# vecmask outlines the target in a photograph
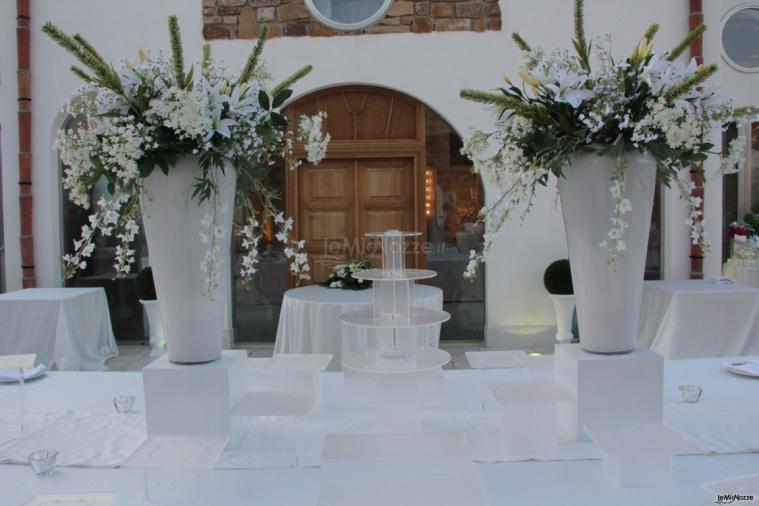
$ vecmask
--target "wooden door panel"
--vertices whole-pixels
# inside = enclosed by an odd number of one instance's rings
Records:
[[[366,210],[366,221],[364,225],[366,232],[378,232],[388,230],[408,230],[407,215],[406,211],[402,209],[396,210]]]
[[[343,210],[335,210],[333,211],[310,211],[308,218],[308,233],[310,241],[340,240],[339,241],[352,236],[353,223],[350,223],[349,216],[350,213]]]
[[[397,206],[405,206],[408,201],[408,190],[407,181],[409,168],[405,167],[395,167],[382,168],[366,167],[366,188],[365,205],[370,206],[376,202],[374,201],[381,200],[375,204],[382,206],[392,204],[394,200]]]
[[[364,235],[369,232],[379,232],[392,229],[406,231],[414,231],[416,227],[414,217],[417,210],[414,201],[415,159],[411,157],[364,159],[358,161],[357,166],[359,191],[358,196],[358,226],[360,234]],[[373,265],[379,266],[381,249],[379,240],[367,240],[364,245],[366,254],[370,256]],[[410,253],[405,260],[408,266],[419,266],[417,255]]]
[[[345,243],[351,243],[355,237],[355,192],[353,191],[355,175],[355,161],[348,159],[325,159],[317,166],[305,164],[298,168],[298,214],[299,238],[305,240],[314,282],[321,282],[329,276],[331,265],[348,260],[344,253]]]

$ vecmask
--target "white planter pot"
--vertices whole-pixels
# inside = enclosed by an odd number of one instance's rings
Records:
[[[165,337],[159,311],[159,304],[157,300],[140,300],[147,323],[147,329],[149,338],[149,342],[151,349],[150,356],[157,356],[163,353],[163,349],[161,343]]]
[[[221,357],[227,297],[225,291],[231,275],[229,257],[236,178],[236,171],[229,166],[218,178],[220,208],[226,204],[226,214],[219,209],[217,224],[227,229],[225,237],[217,241],[220,278],[219,285],[211,296],[206,293],[207,279],[200,267],[209,245],[202,243],[199,234],[203,230],[201,222],[211,208],[208,200],[200,205],[192,197],[194,178],[201,173],[195,157],[181,157],[166,176],[158,167],[143,182],[144,191],[141,200],[143,220],[159,305],[161,320],[164,328],[169,360],[176,363],[201,363],[215,360]]]
[[[606,239],[615,203],[609,191],[614,162],[611,158],[588,154],[576,156],[565,170],[566,177],[559,180],[559,184],[579,326],[581,347],[587,351],[597,353],[625,353],[635,349],[646,255],[656,179],[656,166],[653,157],[636,153],[628,157],[625,173],[625,197],[630,200],[633,210],[623,216],[629,225],[624,234],[626,250],[621,258],[617,258],[614,268],[607,264],[608,252],[598,245]]]
[[[575,296],[572,294],[567,295],[549,294],[553,302],[555,312],[555,316],[557,328],[556,339],[558,342],[567,343],[571,341],[573,337],[572,330],[572,323],[575,307]]]

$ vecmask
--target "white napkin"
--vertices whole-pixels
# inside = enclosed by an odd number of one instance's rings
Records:
[[[36,366],[23,369],[23,376],[25,380],[36,377],[43,373],[46,369],[45,364],[39,364]],[[0,381],[16,381],[19,377],[17,368],[0,368]]]

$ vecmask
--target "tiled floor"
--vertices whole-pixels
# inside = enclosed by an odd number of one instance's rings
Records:
[[[150,349],[147,345],[135,344],[119,344],[120,355],[109,360],[106,365],[113,371],[138,371],[155,359],[150,356]],[[470,369],[469,364],[465,356],[465,352],[485,350],[483,342],[443,342],[440,346],[451,354],[451,362],[443,368],[450,369]],[[243,349],[247,349],[250,357],[270,357],[273,352],[273,344],[265,343],[263,344],[253,344],[242,346]],[[549,354],[553,353],[553,347],[525,349],[526,352],[531,353]]]

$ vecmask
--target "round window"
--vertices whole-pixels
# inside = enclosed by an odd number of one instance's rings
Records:
[[[316,19],[324,24],[338,30],[354,30],[367,27],[379,21],[385,14],[393,0],[305,0],[306,5]]]
[[[759,5],[755,6],[741,6],[729,12],[724,19],[721,36],[724,56],[729,64],[739,70],[750,72],[759,72]]]

